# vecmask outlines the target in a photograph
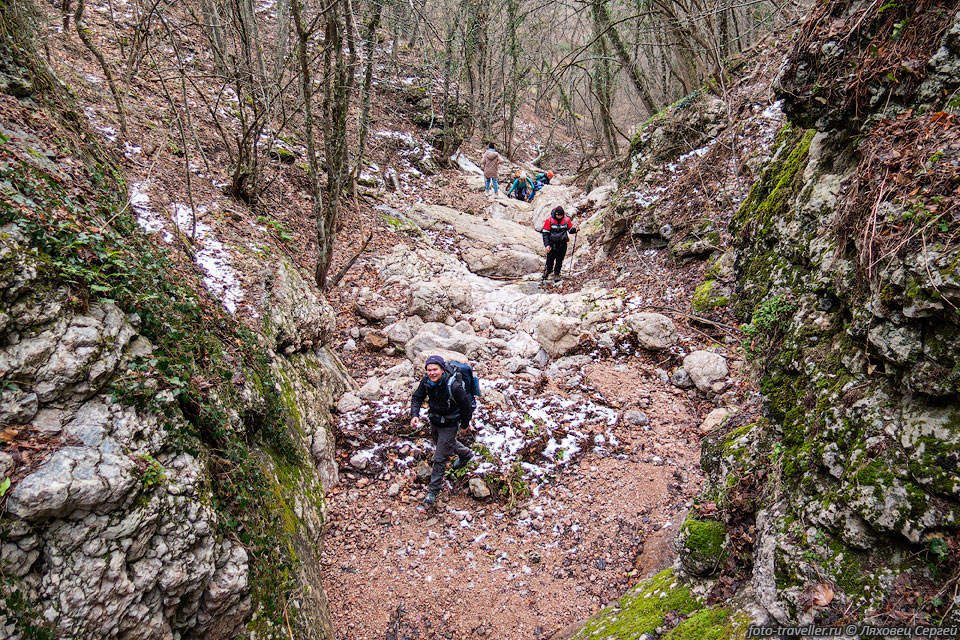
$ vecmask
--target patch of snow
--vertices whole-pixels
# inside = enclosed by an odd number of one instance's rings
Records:
[[[230,265],[230,255],[227,249],[214,235],[210,226],[199,221],[199,217],[208,211],[207,206],[202,205],[196,208],[197,217],[196,224],[196,240],[200,247],[196,254],[196,262],[205,271],[204,282],[210,292],[220,299],[225,309],[231,314],[235,314],[238,303],[243,299],[244,293],[236,273]],[[193,213],[188,205],[181,203],[174,203],[174,221],[185,235],[192,233],[194,220]]]
[[[783,99],[776,101],[763,110],[761,114],[762,117],[770,119],[779,119],[784,116],[782,108],[783,104]]]

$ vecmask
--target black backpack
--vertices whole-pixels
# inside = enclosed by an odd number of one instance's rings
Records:
[[[468,364],[463,362],[452,360],[448,360],[446,370],[449,375],[448,382],[448,391],[452,399],[452,385],[454,380],[458,380],[470,397],[473,407],[476,407],[476,397],[482,397],[479,378],[474,373],[472,367]]]

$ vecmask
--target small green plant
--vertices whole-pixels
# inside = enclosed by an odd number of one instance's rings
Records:
[[[777,464],[781,459],[783,453],[784,447],[781,442],[778,442],[773,445],[770,458],[772,464]]]
[[[154,486],[161,484],[165,479],[165,471],[162,465],[148,454],[139,456],[146,466],[141,474],[141,481],[144,490],[148,490]]]
[[[275,234],[284,242],[293,242],[294,238],[289,229],[281,222],[259,214],[257,217],[257,222],[267,227],[270,232]]]
[[[929,557],[933,560],[934,564],[941,564],[948,558],[949,552],[948,546],[945,540],[939,537],[933,537],[928,541],[927,548],[928,557]]]
[[[787,296],[780,294],[764,301],[754,312],[750,323],[742,328],[743,332],[747,337],[743,344],[744,350],[748,358],[755,360],[761,357],[769,357],[786,327],[787,321],[797,307]]]
[[[891,34],[890,39],[894,41],[897,41],[901,39],[903,32],[909,24],[910,20],[909,18],[905,18],[899,21],[894,24],[894,28]]]
[[[877,12],[877,16],[881,14],[885,11],[892,9],[898,9],[902,7],[900,0],[890,0],[880,7]]]

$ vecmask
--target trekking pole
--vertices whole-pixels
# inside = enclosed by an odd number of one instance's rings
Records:
[[[571,253],[571,257],[570,266],[568,270],[573,268],[572,267],[573,263],[575,259],[575,252],[577,240],[579,234],[579,230],[578,229],[578,233],[574,234],[574,240],[573,247]]]

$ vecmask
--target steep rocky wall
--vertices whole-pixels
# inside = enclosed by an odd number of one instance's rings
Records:
[[[960,313],[960,249],[956,241],[960,171],[960,16],[955,3],[833,1],[813,5],[776,80],[776,92],[788,120],[744,167],[747,175],[760,175],[728,224],[735,248],[736,288],[730,301],[744,329],[744,351],[763,393],[761,418],[746,411],[703,439],[701,463],[710,480],[674,539],[680,557],[672,572],[649,577],[588,621],[554,638],[743,638],[748,623],[956,624],[960,617],[957,583],[960,572]],[[658,176],[636,161],[606,220],[610,240],[634,225],[631,234],[665,245],[660,226],[669,221],[666,188],[636,181]],[[641,160],[655,153],[640,135],[631,155]]]
[[[0,94],[0,451],[0,637],[196,638],[271,637],[334,638],[320,577],[319,552],[325,514],[324,488],[338,481],[330,427],[333,402],[351,382],[334,355],[324,346],[334,323],[332,310],[287,260],[274,260],[261,295],[262,324],[242,327],[206,294],[194,267],[155,247],[132,220],[119,169],[77,121],[69,96],[55,89],[27,37],[3,49],[3,80],[27,101]],[[3,32],[29,35],[29,27],[5,4],[0,9]]]
[[[747,475],[766,478],[757,506],[752,581],[762,604],[778,621],[880,619],[893,607],[907,610],[916,622],[930,622],[959,614],[952,584],[957,574],[957,532],[960,527],[960,363],[957,350],[960,252],[954,237],[960,147],[953,123],[960,66],[960,17],[953,3],[906,3],[830,2],[813,9],[777,82],[790,122],[778,135],[773,156],[731,225],[732,236],[739,237],[737,310],[748,325],[749,346],[769,407],[770,424],[756,424],[707,443],[704,462],[722,505],[725,491]],[[830,598],[816,598],[821,583],[830,586]]]

